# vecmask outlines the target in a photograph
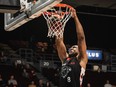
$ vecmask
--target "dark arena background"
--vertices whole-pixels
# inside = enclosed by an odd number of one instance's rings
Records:
[[[33,81],[37,84],[39,83],[39,80],[42,80],[45,85],[47,81],[51,83],[51,87],[57,87],[59,86],[58,82],[59,78],[59,72],[61,64],[56,51],[54,42],[54,38],[51,38],[47,37],[48,29],[46,22],[46,21],[42,15],[38,17],[33,19],[11,31],[6,31],[5,28],[5,13],[9,13],[9,12],[13,14],[20,10],[21,9],[20,5],[18,1],[22,1],[20,0],[10,0],[12,2],[6,3],[8,0],[4,1],[0,0],[0,78],[2,78],[2,80],[0,80],[0,87],[7,87],[9,78],[13,75],[18,84],[17,87],[28,87],[32,80]],[[61,3],[69,4],[70,5],[76,9],[77,13],[78,16],[83,26],[85,34],[87,45],[87,52],[89,60],[87,65],[87,69],[86,74],[83,80],[83,87],[90,87],[86,84],[90,83],[91,87],[104,87],[105,84],[108,79],[109,81],[112,86],[112,87],[116,87],[116,33],[116,0],[66,0],[62,0]],[[64,40],[67,47],[67,48],[76,43],[77,38],[76,37],[74,21],[72,17],[67,23],[65,27],[64,34]],[[33,2],[35,0],[26,0],[29,2]],[[32,11],[32,15],[34,14]]]

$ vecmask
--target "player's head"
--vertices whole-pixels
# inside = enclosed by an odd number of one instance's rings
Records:
[[[69,48],[68,53],[69,51],[69,55],[74,56],[76,56],[74,57],[78,56],[79,52],[78,49],[78,45],[73,45],[73,46]]]

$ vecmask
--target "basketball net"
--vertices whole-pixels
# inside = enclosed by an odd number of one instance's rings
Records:
[[[59,4],[46,11],[42,13],[44,17],[46,20],[48,28],[48,37],[52,37],[57,36],[55,37],[62,38],[63,37],[64,29],[67,22],[71,17],[71,9],[72,7],[68,5],[64,4]]]

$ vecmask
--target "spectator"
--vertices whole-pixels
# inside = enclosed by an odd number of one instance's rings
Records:
[[[91,87],[91,84],[89,83],[88,82],[87,87]]]
[[[42,79],[40,79],[39,82],[38,87],[45,87],[45,85]]]
[[[36,77],[36,73],[34,69],[32,69],[29,74],[31,80],[36,80],[37,76]]]
[[[47,81],[45,85],[45,87],[51,87],[51,82],[49,81]]]
[[[25,68],[24,67],[22,75],[27,78],[29,78],[29,76]]]
[[[112,87],[112,86],[109,81],[110,80],[107,80],[104,86],[105,87]]]
[[[4,84],[3,79],[1,73],[0,75],[0,87],[3,87]]]
[[[34,81],[32,80],[30,84],[29,83],[28,87],[37,87]]]
[[[18,86],[17,80],[14,78],[14,75],[11,75],[9,80],[8,81],[8,86]]]

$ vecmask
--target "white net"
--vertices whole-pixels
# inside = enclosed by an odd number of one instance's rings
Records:
[[[43,11],[43,15],[47,22],[48,28],[48,37],[52,37],[57,36],[58,38],[62,38],[63,36],[65,26],[67,22],[71,17],[71,7],[70,9],[67,5],[66,7],[56,7],[58,8],[52,7],[51,9],[44,12]]]

